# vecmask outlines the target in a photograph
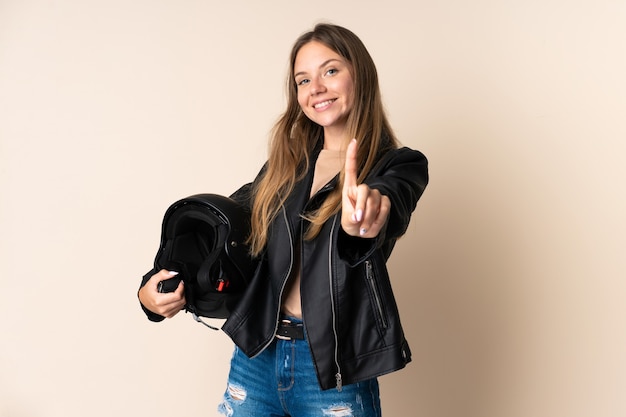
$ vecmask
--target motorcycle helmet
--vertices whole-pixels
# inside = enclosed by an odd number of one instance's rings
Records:
[[[155,271],[165,269],[178,272],[177,279],[185,282],[186,311],[193,313],[195,319],[200,321],[197,316],[212,318],[227,318],[247,287],[256,267],[256,262],[249,252],[249,247],[245,242],[250,232],[250,211],[230,198],[215,194],[197,194],[177,201],[168,208],[163,219],[160,246],[155,259]],[[178,280],[175,284],[169,291],[175,290]]]

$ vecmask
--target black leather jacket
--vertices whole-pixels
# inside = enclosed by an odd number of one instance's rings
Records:
[[[275,338],[285,284],[296,264],[294,251],[299,250],[301,282],[301,300],[304,324],[321,389],[328,389],[372,378],[403,368],[411,359],[411,353],[403,332],[386,265],[396,240],[406,231],[412,213],[428,182],[427,160],[421,152],[406,148],[390,150],[383,156],[364,182],[391,199],[391,211],[387,223],[377,238],[369,239],[348,236],[342,229],[340,213],[331,217],[315,239],[307,241],[302,238],[307,225],[301,214],[314,210],[337,184],[337,177],[309,199],[315,161],[319,151],[313,156],[308,174],[297,184],[272,224],[268,243],[248,291],[221,328],[247,356],[253,357],[263,351]],[[231,196],[235,199],[250,203],[250,183]]]

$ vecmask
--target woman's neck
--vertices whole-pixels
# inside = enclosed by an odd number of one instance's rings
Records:
[[[331,129],[324,129],[324,143],[323,148],[329,150],[335,150],[337,151],[346,149],[348,141],[345,130],[341,128],[341,131],[334,131]]]

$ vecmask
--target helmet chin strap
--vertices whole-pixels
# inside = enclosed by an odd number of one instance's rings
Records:
[[[210,272],[215,263],[222,254],[225,242],[226,242],[228,233],[228,226],[225,224],[219,224],[214,229],[216,234],[214,244],[214,246],[207,257],[200,266],[197,276],[197,282],[202,290],[214,289],[211,280]]]
[[[211,325],[210,325],[204,321],[194,312],[192,312],[192,315],[195,321],[202,324],[211,329],[217,331],[221,330],[220,329]]]

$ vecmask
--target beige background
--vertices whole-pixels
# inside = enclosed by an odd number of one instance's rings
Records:
[[[0,0],[0,417],[213,416],[225,384],[231,345],[225,334],[207,331],[184,313],[162,324],[149,323],[139,309],[135,294],[142,274],[149,268],[158,245],[162,215],[172,201],[196,192],[229,193],[252,178],[266,157],[266,134],[284,105],[283,83],[290,46],[297,36],[321,19],[345,25],[360,35],[377,63],[388,112],[401,140],[429,156],[432,180],[415,214],[409,233],[399,244],[389,264],[415,361],[406,370],[381,378],[385,416],[472,417],[615,417],[626,413],[625,248],[626,54],[626,4],[623,0],[437,1],[343,1],[339,2],[166,0]]]

